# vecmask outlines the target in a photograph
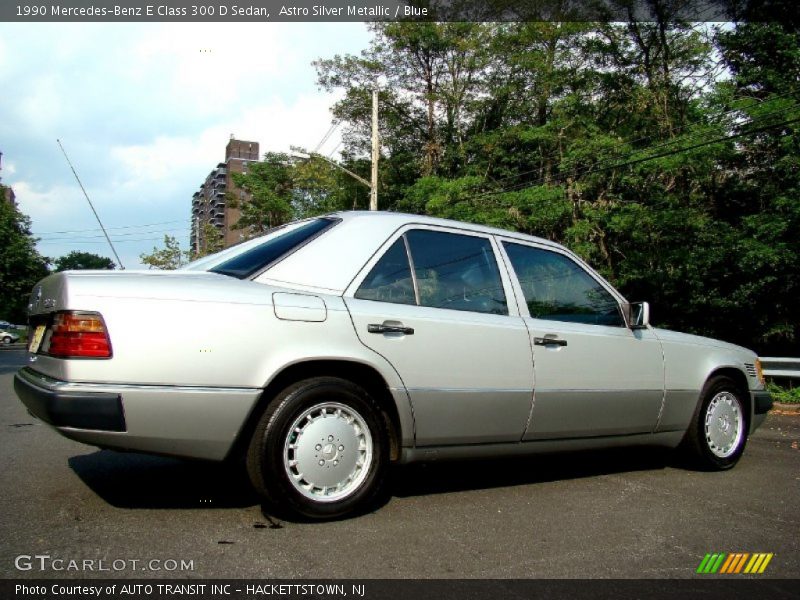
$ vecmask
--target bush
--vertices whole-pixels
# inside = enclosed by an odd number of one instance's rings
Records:
[[[770,381],[767,386],[768,391],[771,393],[775,402],[784,403],[800,404],[800,387],[787,388],[779,385],[772,381]]]

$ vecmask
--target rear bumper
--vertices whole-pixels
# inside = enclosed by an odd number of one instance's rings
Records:
[[[79,383],[57,380],[26,367],[15,375],[15,391],[32,415],[55,427],[65,437],[99,447],[209,460],[224,460],[263,391],[257,388],[238,388],[121,384]]]
[[[126,432],[126,426],[121,395],[107,392],[90,392],[66,391],[64,383],[41,375],[28,368],[24,368],[15,375],[14,382],[15,392],[31,413],[38,418],[53,426],[116,432]]]

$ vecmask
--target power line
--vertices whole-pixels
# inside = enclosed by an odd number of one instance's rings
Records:
[[[334,154],[343,143],[343,140],[340,140],[338,143],[328,155],[328,158],[332,158]]]
[[[575,168],[556,175],[552,175],[552,180],[562,179],[566,176],[582,177],[588,174],[599,170],[603,170],[603,166],[623,158],[618,154],[598,161],[582,169]],[[648,152],[660,148],[672,146],[701,138],[709,133],[708,129],[699,131],[685,137],[674,138],[670,141],[648,147],[638,152]],[[795,108],[800,107],[800,102],[785,109],[779,109],[750,120],[746,125],[751,125],[765,121],[776,115],[782,115],[787,111]],[[539,184],[545,183],[548,178],[542,177],[532,182],[522,182],[502,190],[504,192],[533,187]],[[486,193],[495,193],[491,191]]]
[[[579,175],[584,176],[594,172],[609,170],[642,163],[651,160],[677,154],[702,147],[763,132],[772,129],[800,122],[800,117],[793,119],[734,134],[720,137],[700,143],[624,162],[588,170]],[[514,191],[520,191],[533,188],[543,182],[541,180],[532,184],[526,184],[522,187],[518,186],[501,190],[488,191],[471,197],[471,201],[485,197],[497,195]],[[552,180],[561,180],[570,175],[576,175],[574,171],[555,175]]]
[[[190,233],[190,229],[182,228],[184,229],[179,229],[155,231],[139,231],[127,233],[122,233],[113,235],[114,241],[126,241],[119,238],[122,238],[133,236],[150,235],[161,235]],[[66,241],[73,240],[77,241],[84,240],[89,240],[95,238],[104,238],[104,235],[83,235],[79,236],[68,236],[64,237],[60,236],[39,238],[42,241]]]
[[[151,234],[159,234],[177,233],[189,231],[189,228],[182,227],[184,228],[177,228],[164,230],[162,229],[132,231],[123,233],[111,233],[112,240],[125,237],[146,235]],[[54,234],[52,235],[44,236],[39,239],[82,239],[101,238],[106,237],[101,234],[86,234],[70,235]]]
[[[153,226],[185,222],[185,219],[137,225],[117,226],[105,228],[108,230],[144,228]],[[80,233],[102,231],[102,228],[90,228],[92,229],[60,231],[38,232],[33,232],[33,235],[64,234]]]
[[[74,240],[66,241],[47,240],[38,242],[38,244],[45,245],[59,245],[86,244],[90,245],[95,244],[104,244],[103,240],[97,240],[93,241],[87,240]],[[130,239],[120,240],[116,241],[120,243],[158,241],[163,241],[163,237],[158,237],[154,238]]]
[[[341,121],[335,120],[330,127],[327,132],[320,141],[317,145],[313,151],[313,153],[318,153],[320,148],[324,145],[339,126]]]
[[[711,130],[713,130],[713,125],[707,125],[706,129],[699,130],[685,137],[676,137],[643,149],[645,151],[650,151],[679,144],[679,143],[688,141],[699,138],[705,135]],[[800,103],[796,103],[791,106],[779,109],[763,114],[751,119],[746,125],[750,125],[765,121],[774,116],[783,114],[790,110],[800,107]],[[601,162],[608,162],[612,158],[608,158]]]
[[[789,125],[800,121],[800,117],[788,120],[783,122],[765,126],[748,131],[724,136],[701,143],[692,145],[687,147],[646,157],[629,161],[618,165],[613,165],[611,168],[634,165],[651,160],[672,155],[710,145],[755,134],[764,132],[774,128]],[[607,169],[598,169],[602,171]]]
[[[785,93],[774,95],[767,99],[756,101],[746,105],[729,109],[711,116],[712,120],[719,119],[729,114],[744,111],[754,107],[770,103],[776,100],[791,96],[800,93],[800,89],[793,89]],[[656,134],[632,139],[621,141],[610,148],[612,151],[619,148],[655,138]],[[541,169],[532,169],[492,181],[498,184],[506,181],[515,179],[538,172]],[[704,124],[699,121],[694,121],[683,124],[672,131],[681,131],[693,125]],[[687,138],[673,138],[654,147],[669,145],[682,141],[686,141]],[[758,117],[759,120],[780,112],[780,110]],[[691,138],[701,135],[705,132],[698,132],[689,137]],[[613,160],[610,156],[604,161]]]

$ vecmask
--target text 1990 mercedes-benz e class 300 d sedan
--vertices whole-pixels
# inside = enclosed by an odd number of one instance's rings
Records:
[[[244,457],[253,486],[271,503],[312,518],[336,517],[367,505],[377,492],[390,461],[411,462],[434,458],[485,457],[630,444],[684,446],[702,468],[725,469],[736,464],[748,438],[772,405],[754,352],[719,341],[652,328],[647,303],[630,303],[572,252],[550,241],[497,229],[413,215],[351,212],[298,221],[171,272],[68,272],[51,275],[35,286],[30,305],[29,365],[16,374],[15,390],[30,411],[69,438],[101,447],[214,460]],[[225,335],[205,323],[225,323]]]

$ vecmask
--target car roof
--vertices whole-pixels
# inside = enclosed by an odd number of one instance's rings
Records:
[[[321,217],[338,220],[339,224],[324,232],[320,236],[284,258],[255,279],[260,282],[281,285],[290,284],[312,290],[340,294],[345,290],[360,270],[381,247],[400,229],[406,226],[435,226],[486,235],[496,235],[527,242],[536,242],[554,248],[564,249],[559,245],[544,239],[486,226],[424,216],[391,212],[369,211],[347,211],[328,214]]]
[[[410,224],[418,224],[454,228],[517,239],[524,241],[538,243],[560,248],[564,248],[560,244],[546,239],[505,229],[478,224],[435,217],[400,212],[378,211],[339,211],[324,216],[341,219],[345,221],[367,219],[376,224],[378,223],[392,230]]]

